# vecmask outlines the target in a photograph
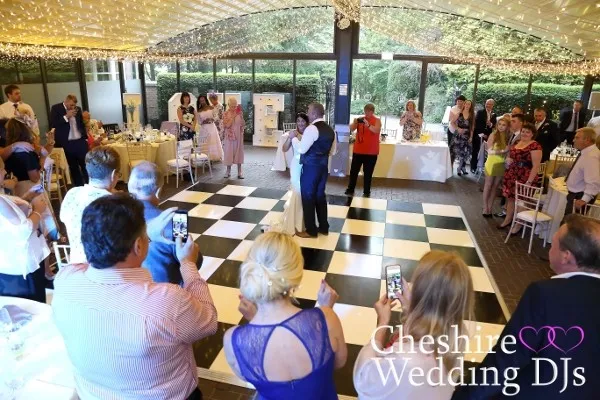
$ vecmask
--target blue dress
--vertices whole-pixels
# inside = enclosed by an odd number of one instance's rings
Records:
[[[273,325],[258,325],[248,324],[238,327],[232,334],[232,346],[241,372],[245,379],[254,385],[259,395],[258,400],[323,400],[338,399],[333,379],[335,354],[332,349],[324,314],[318,307],[301,311],[281,323]],[[268,381],[265,376],[264,365],[264,356],[266,347],[273,332],[277,327],[287,329],[299,339],[306,349],[312,362],[313,370],[306,376],[297,380],[278,382]]]

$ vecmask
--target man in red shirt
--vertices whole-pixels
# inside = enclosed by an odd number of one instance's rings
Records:
[[[356,138],[353,149],[353,155],[350,173],[349,184],[345,194],[350,196],[353,195],[358,175],[362,166],[364,175],[364,197],[370,197],[372,175],[374,170],[379,152],[379,145],[380,141],[379,137],[381,129],[381,120],[374,115],[375,109],[374,104],[366,104],[364,108],[364,116],[359,118],[355,118],[350,125],[351,132],[356,131]]]

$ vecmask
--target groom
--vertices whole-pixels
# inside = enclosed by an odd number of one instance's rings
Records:
[[[302,167],[300,182],[304,221],[306,228],[306,232],[297,233],[300,238],[317,237],[319,233],[326,235],[330,232],[327,215],[327,204],[325,190],[328,174],[328,168],[329,156],[335,152],[335,131],[323,120],[324,108],[321,103],[311,103],[308,108],[308,117],[311,125],[306,128],[300,142],[295,136],[295,131],[291,133],[292,141],[296,141],[294,148],[299,146],[300,160]],[[318,219],[318,229],[315,222],[315,212]]]

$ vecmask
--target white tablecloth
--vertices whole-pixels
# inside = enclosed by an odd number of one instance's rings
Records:
[[[567,200],[568,191],[564,182],[564,177],[549,179],[548,192],[546,195],[544,204],[542,210],[545,213],[553,217],[548,235],[548,242],[551,243],[553,235],[560,227],[560,225],[564,217]],[[539,232],[538,234],[542,239],[546,231],[535,230]]]
[[[71,364],[68,357],[64,343],[52,319],[52,311],[50,306],[24,299],[8,297],[0,297],[0,307],[9,304],[15,305],[33,314],[33,320],[18,331],[25,343],[21,351],[21,355],[17,363],[20,375],[25,377],[25,386],[18,391],[17,400],[39,399],[50,400],[64,400],[77,399]],[[3,380],[0,379],[0,399],[8,398],[8,390]],[[15,368],[15,364],[4,358],[0,364],[0,371],[4,368]],[[1,377],[4,372],[0,372]]]
[[[449,150],[447,144],[441,141],[431,141],[426,143],[385,141],[380,144],[380,151],[375,168],[373,176],[386,178],[401,179],[444,182],[452,176],[452,169]],[[349,153],[352,154],[352,145]]]
[[[64,150],[63,148],[54,148],[51,154],[59,153],[61,156],[61,163],[60,167],[65,171],[65,175],[67,183],[67,184],[71,185],[71,178],[70,171]],[[44,167],[44,169],[48,170],[47,164],[53,160],[49,157],[46,160],[46,164]]]
[[[177,148],[177,143],[176,139],[169,139],[160,143],[152,143],[151,146],[150,155],[148,160],[156,164],[165,176],[168,170],[167,161],[176,158]],[[127,183],[130,172],[129,167],[129,159],[126,144],[122,143],[116,143],[109,145],[112,147],[119,153],[121,165],[122,180]]]

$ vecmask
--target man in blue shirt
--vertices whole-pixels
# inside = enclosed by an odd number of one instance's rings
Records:
[[[162,174],[156,165],[150,162],[142,162],[135,167],[131,172],[128,184],[128,191],[144,204],[144,216],[147,222],[159,216],[162,210],[158,208],[160,201],[158,197],[162,187],[163,179]],[[150,242],[148,254],[142,266],[150,272],[155,282],[166,282],[181,285],[183,282],[175,249],[175,245],[156,242]],[[172,221],[165,227],[164,236],[168,238],[172,237]],[[196,265],[201,266],[203,258],[200,254]]]

